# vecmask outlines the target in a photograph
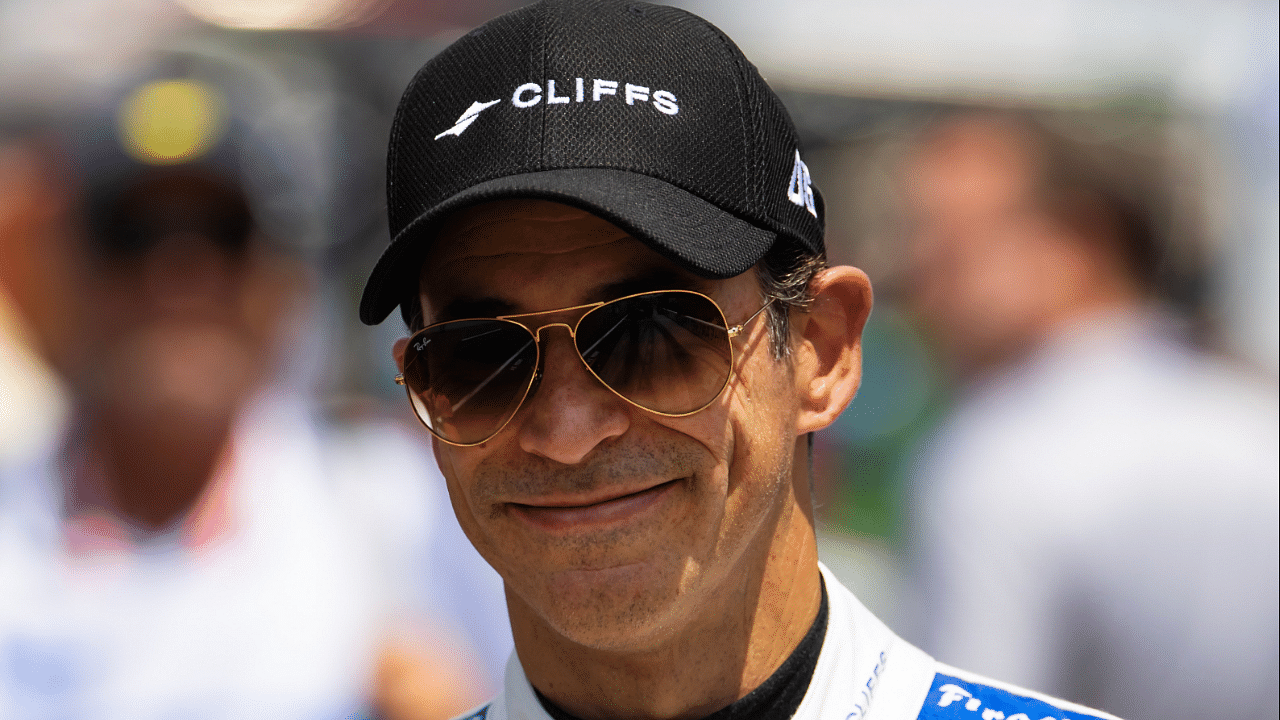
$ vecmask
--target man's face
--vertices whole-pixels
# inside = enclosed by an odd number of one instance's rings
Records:
[[[266,351],[261,308],[245,307],[260,285],[249,249],[229,250],[214,234],[219,225],[238,224],[240,233],[250,233],[247,207],[235,191],[209,181],[195,182],[183,177],[158,176],[132,190],[119,204],[121,220],[119,234],[141,237],[134,252],[102,250],[86,256],[82,336],[92,337],[95,353],[77,370],[76,381],[84,393],[121,414],[172,429],[175,423],[222,427],[256,382]],[[239,223],[229,223],[224,217],[235,217]]]
[[[1030,343],[1063,292],[1061,285],[1074,266],[1062,249],[1073,247],[1073,241],[1063,238],[1062,228],[1048,219],[1033,194],[1038,171],[1031,148],[1014,131],[983,120],[958,121],[937,131],[912,156],[904,168],[903,185],[912,221],[908,247],[912,262],[911,287],[913,304],[945,348],[966,371],[978,370],[1017,355]]]
[[[769,352],[767,325],[758,317],[734,341],[734,378],[708,409],[685,418],[662,417],[631,406],[594,379],[577,356],[567,330],[555,326],[541,331],[543,378],[508,427],[479,447],[455,447],[436,440],[436,451],[459,521],[469,538],[506,581],[513,624],[525,619],[578,643],[601,648],[644,648],[703,617],[712,617],[738,593],[746,592],[747,578],[767,557],[776,519],[789,500],[799,405],[793,371]],[[718,302],[730,324],[740,323],[761,307],[762,297],[753,272],[724,281],[706,281],[685,272],[612,225],[585,212],[544,201],[500,201],[469,210],[453,218],[436,241],[423,269],[421,298],[427,322],[540,311],[610,299],[645,290],[681,288],[701,291]],[[552,314],[546,322],[574,322]]]

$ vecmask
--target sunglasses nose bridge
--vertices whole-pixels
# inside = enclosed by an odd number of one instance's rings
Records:
[[[576,339],[575,328],[567,323],[561,322],[554,322],[542,325],[532,330],[534,336],[537,342],[541,342],[541,332],[549,328],[560,327],[564,328],[568,332],[571,339]]]
[[[586,370],[588,375],[603,384],[603,382],[587,362],[577,347],[576,338],[576,323],[572,325],[564,322],[552,322],[533,328],[527,328],[534,336],[535,342],[538,346],[538,360],[534,379],[522,405],[529,402],[542,382],[547,356],[547,348],[543,346],[541,334],[543,330],[559,327],[565,329],[569,335],[571,351],[582,363]]]

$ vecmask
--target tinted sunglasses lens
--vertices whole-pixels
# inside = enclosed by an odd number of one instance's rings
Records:
[[[482,442],[499,430],[518,411],[536,370],[537,348],[533,335],[521,325],[501,320],[482,319],[452,322],[428,328],[412,337],[405,353],[404,377],[415,412],[428,428],[444,439],[454,443],[467,444]]]
[[[576,345],[586,363],[603,382],[619,394],[643,408],[660,413],[676,415],[697,411],[715,399],[729,378],[731,365],[730,340],[722,313],[710,299],[693,293],[665,292],[646,294],[609,303],[591,311],[583,317],[576,330]]]

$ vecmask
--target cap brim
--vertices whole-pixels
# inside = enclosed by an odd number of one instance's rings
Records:
[[[603,168],[577,168],[542,171],[493,179],[468,188],[424,212],[398,233],[377,263],[365,287],[360,305],[360,318],[366,325],[380,324],[404,298],[406,287],[415,286],[427,251],[441,221],[452,212],[478,203],[505,198],[536,198],[556,201],[580,208],[608,220],[680,266],[702,277],[721,279],[736,276],[751,268],[771,247],[776,237],[774,232],[757,227],[684,190],[659,179],[633,172]]]

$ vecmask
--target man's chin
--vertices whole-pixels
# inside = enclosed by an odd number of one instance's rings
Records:
[[[606,567],[558,571],[547,578],[537,612],[553,631],[572,643],[607,651],[641,651],[654,645],[663,635],[681,598],[684,582],[683,573],[674,568],[661,568],[648,561]]]

